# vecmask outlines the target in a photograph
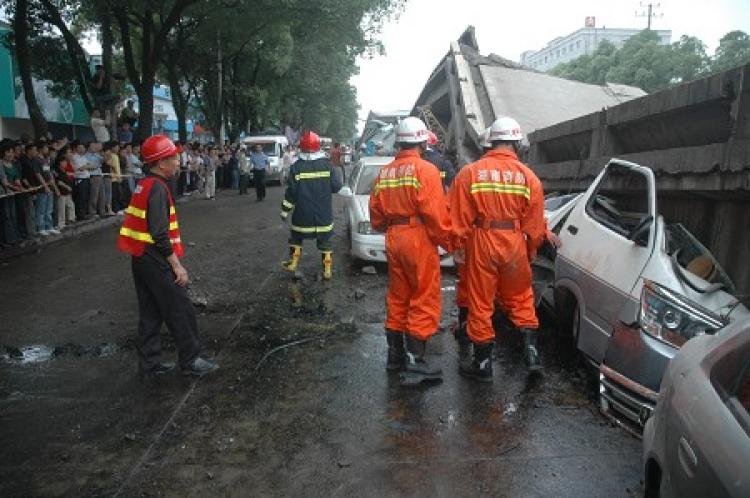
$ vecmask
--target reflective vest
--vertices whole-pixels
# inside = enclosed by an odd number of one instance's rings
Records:
[[[155,182],[160,181],[167,189],[167,194],[169,202],[169,228],[168,233],[173,251],[177,257],[182,257],[184,252],[177,220],[175,205],[165,181],[158,176],[147,176],[141,180],[132,195],[119,235],[117,244],[119,249],[134,256],[142,256],[147,244],[154,244],[154,240],[148,230],[147,211],[149,196]]]

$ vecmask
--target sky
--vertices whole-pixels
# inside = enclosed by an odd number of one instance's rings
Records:
[[[586,16],[596,16],[596,27],[623,28],[646,28],[646,17],[636,17],[636,12],[646,11],[641,2],[630,0],[515,0],[407,0],[406,8],[397,19],[391,21],[384,27],[381,37],[387,55],[359,61],[360,73],[350,80],[357,89],[361,120],[365,119],[370,110],[385,111],[411,108],[432,71],[448,51],[451,42],[457,40],[467,26],[473,24],[480,51],[484,56],[493,53],[518,62],[523,51],[541,49],[553,38],[569,34],[583,27]],[[698,36],[707,45],[709,54],[713,54],[720,38],[729,31],[740,29],[750,33],[750,0],[662,0],[655,11],[663,15],[652,20],[652,29],[672,29],[672,42],[684,35]]]

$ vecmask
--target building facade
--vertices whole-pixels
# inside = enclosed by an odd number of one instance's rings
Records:
[[[566,36],[556,38],[549,42],[543,49],[536,51],[526,51],[521,54],[521,64],[530,68],[545,72],[552,69],[559,64],[568,62],[580,56],[593,53],[603,40],[607,40],[619,48],[631,37],[641,32],[643,30],[635,29],[596,27],[593,18],[587,18],[586,26]],[[671,30],[655,30],[660,40],[660,44],[666,45],[671,43]]]

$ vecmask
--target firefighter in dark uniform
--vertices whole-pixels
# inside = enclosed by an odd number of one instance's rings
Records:
[[[435,165],[439,170],[444,189],[446,193],[456,175],[456,171],[454,166],[451,161],[437,150],[435,148],[438,143],[438,139],[435,133],[431,131],[428,131],[428,136],[427,147],[422,156],[423,159]]]
[[[148,168],[147,176],[139,182],[132,195],[118,238],[118,248],[132,256],[132,270],[139,307],[138,337],[139,371],[142,375],[162,374],[174,369],[174,364],[163,361],[160,334],[162,323],[166,324],[176,343],[180,366],[183,374],[201,376],[218,368],[216,364],[200,356],[200,345],[195,314],[185,288],[188,282],[188,273],[179,261],[184,252],[174,202],[169,190],[169,181],[179,169],[179,148],[166,136],[157,135],[148,138],[143,144],[141,150],[143,162]]]
[[[320,137],[312,131],[306,131],[300,141],[300,157],[290,168],[285,195],[282,205],[281,218],[286,221],[292,211],[290,230],[290,259],[281,265],[290,272],[296,272],[300,258],[304,239],[315,238],[317,242],[317,248],[321,252],[323,268],[323,279],[328,280],[332,278],[332,250],[333,220],[332,195],[341,189],[342,183],[324,153],[320,149]]]

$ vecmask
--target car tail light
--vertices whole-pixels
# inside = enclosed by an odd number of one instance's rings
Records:
[[[720,317],[682,296],[651,281],[645,281],[641,298],[640,323],[642,329],[651,336],[674,347],[679,348],[686,342],[697,335],[712,334],[727,324]]]

